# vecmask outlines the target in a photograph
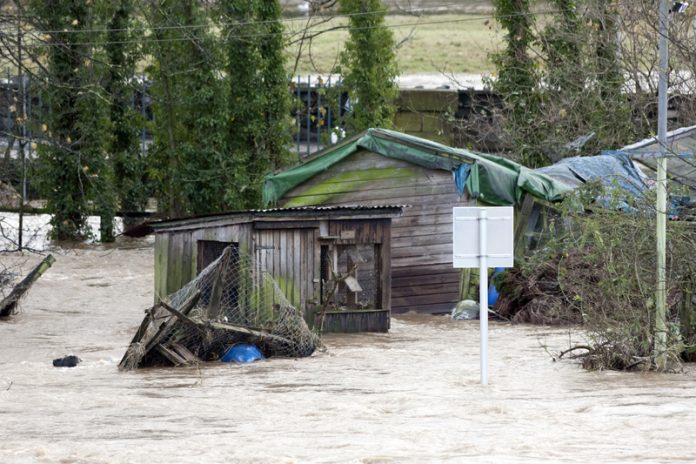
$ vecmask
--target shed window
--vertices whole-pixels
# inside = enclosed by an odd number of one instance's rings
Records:
[[[381,309],[381,286],[379,267],[380,245],[364,244],[366,245],[340,245],[331,247],[323,246],[321,250],[322,298],[322,303],[328,299],[335,308],[366,309]]]

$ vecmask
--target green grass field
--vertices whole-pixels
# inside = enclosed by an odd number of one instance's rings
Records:
[[[490,72],[493,68],[488,58],[489,53],[496,50],[500,46],[502,35],[489,15],[446,14],[448,15],[409,16],[395,15],[387,17],[387,23],[394,34],[396,42],[400,45],[396,52],[400,73],[407,74],[441,72],[454,73],[479,73]],[[340,29],[321,34],[310,41],[305,41],[295,74],[328,73],[332,71],[337,63],[338,55],[348,35],[347,29]],[[310,32],[314,33],[345,25],[347,20],[340,18],[318,25],[310,26]],[[299,48],[299,42],[295,41],[288,49],[288,66],[292,72]],[[299,18],[286,23],[289,30],[298,33],[293,37],[297,37],[306,25]]]
[[[388,15],[386,21],[388,26],[393,32],[397,45],[397,58],[400,74],[437,73],[484,73],[494,70],[487,56],[500,46],[502,35],[489,13],[473,14],[451,13],[419,16],[409,15]],[[308,34],[318,34],[311,40],[305,40],[295,70],[295,65],[300,47],[299,39],[307,25],[306,17],[287,17],[284,21],[289,39],[287,69],[295,75],[318,74],[327,74],[333,71],[337,63],[338,56],[348,35],[346,18],[334,18],[325,23],[315,18],[308,29]],[[0,60],[0,73],[11,64]],[[151,61],[148,56],[141,64],[141,69]]]

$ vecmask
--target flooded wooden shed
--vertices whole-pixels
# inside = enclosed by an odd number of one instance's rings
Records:
[[[309,325],[321,324],[324,331],[388,331],[391,306],[391,219],[402,214],[401,206],[331,206],[327,207],[306,207],[244,211],[165,221],[151,224],[155,234],[155,300],[159,300],[183,287],[223,253],[224,248],[232,247],[236,253],[248,256],[253,266],[268,272],[291,303],[302,312]]]
[[[285,207],[342,205],[408,204],[403,215],[394,219],[392,226],[392,306],[393,312],[410,312],[440,313],[451,311],[460,299],[460,271],[452,266],[452,208],[456,206],[497,205],[519,205],[514,223],[527,225],[519,218],[528,216],[533,205],[532,197],[553,201],[561,197],[558,183],[507,159],[445,146],[431,141],[384,129],[370,129],[314,154],[297,166],[267,176],[264,189],[264,200],[270,205]]]

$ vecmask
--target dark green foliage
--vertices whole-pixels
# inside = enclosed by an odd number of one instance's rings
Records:
[[[542,32],[539,40],[545,62],[545,79],[549,85],[541,87],[544,95],[544,108],[551,114],[555,115],[550,121],[547,115],[542,150],[554,161],[561,157],[578,153],[563,151],[563,145],[582,135],[594,132],[595,138],[580,150],[580,154],[593,154],[602,149],[616,148],[632,140],[634,133],[628,97],[623,90],[624,81],[617,42],[616,12],[611,10],[608,1],[596,0],[585,3],[586,13],[581,19],[577,12],[579,2],[572,0],[553,0],[562,14]]]
[[[236,184],[237,167],[229,158],[225,135],[227,112],[226,90],[219,76],[221,61],[219,50],[207,29],[198,27],[185,27],[205,23],[208,19],[196,1],[165,0],[153,2],[148,11],[148,20],[153,27],[152,53],[155,63],[147,70],[153,81],[151,91],[155,121],[152,128],[154,139],[149,156],[151,176],[157,188],[161,212],[170,217],[219,211],[237,206],[224,192]]]
[[[539,247],[517,261],[515,269],[507,271],[501,286],[501,303],[496,307],[520,322],[555,323],[582,322],[589,349],[581,352],[584,367],[595,369],[654,369],[656,261],[655,247],[656,231],[653,193],[637,198],[616,189],[608,191],[597,183],[583,186],[555,207],[556,216],[543,234],[546,238]],[[669,221],[667,230],[669,247],[667,253],[668,357],[677,364],[680,355],[688,354],[696,348],[696,315],[692,298],[696,282],[696,274],[692,257],[696,248],[696,236],[691,226],[685,221]],[[600,197],[607,207],[599,207],[595,202]],[[630,212],[616,209],[627,205]]]
[[[596,153],[600,149],[616,148],[629,142],[635,135],[628,98],[623,90],[624,82],[617,42],[616,12],[610,8],[611,0],[555,0],[551,2],[558,13],[544,17],[544,28],[535,32],[530,0],[496,0],[496,18],[506,30],[506,50],[492,57],[499,74],[492,87],[505,98],[506,132],[511,148],[524,164],[533,167],[549,164],[567,156]],[[564,148],[569,142],[591,133],[595,133],[590,142],[577,149]]]
[[[536,39],[533,32],[535,17],[531,13],[530,0],[494,0],[496,18],[507,32],[504,38],[506,45],[504,50],[491,56],[499,75],[493,82],[493,87],[505,100],[506,122],[506,134],[510,139],[515,151],[520,156],[520,161],[529,166],[546,165],[547,158],[542,154],[538,153],[535,146],[538,142],[538,134],[534,126],[534,118],[538,116],[541,106],[541,98],[537,86],[539,78],[537,64],[530,54],[530,48]]]
[[[258,45],[259,41],[260,25],[255,23],[258,0],[241,2],[233,0],[225,0],[220,2],[223,20],[226,24],[223,35],[226,39],[225,46],[227,62],[226,68],[230,97],[230,116],[228,132],[231,161],[235,168],[235,181],[226,191],[225,196],[240,209],[248,208],[260,205],[260,191],[262,176],[271,166],[269,154],[260,148],[260,144],[264,131],[265,125],[264,103],[258,88],[261,82],[261,52]]]
[[[597,77],[597,86],[594,90],[591,101],[595,109],[593,114],[595,121],[594,127],[597,132],[597,145],[603,148],[617,148],[634,139],[635,135],[630,105],[625,91],[624,66],[621,62],[619,43],[618,13],[615,2],[611,0],[594,0],[594,6],[591,27],[590,37],[594,39],[592,44],[596,54],[596,58],[594,70]]]
[[[535,38],[532,30],[536,18],[530,13],[530,0],[496,0],[495,5],[495,13],[497,19],[506,31],[505,37],[506,49],[492,57],[498,70],[498,75],[496,81],[496,87],[500,92],[509,97],[514,105],[513,111],[522,111],[526,104],[525,100],[534,92],[537,83],[536,64],[529,54],[529,49]]]
[[[115,208],[112,173],[106,150],[109,133],[108,99],[102,84],[104,76],[103,60],[94,44],[100,40],[98,16],[93,12],[103,4],[92,5],[89,0],[76,0],[69,2],[35,0],[29,3],[29,12],[35,27],[51,32],[48,39],[49,46],[45,48],[45,84],[43,101],[49,104],[47,143],[39,145],[40,164],[37,170],[40,190],[47,200],[47,209],[52,212],[52,236],[57,239],[79,239],[88,233],[86,223],[88,214],[95,212],[102,217],[102,240],[113,240],[113,215]]]
[[[259,0],[258,19],[261,24],[261,30],[259,47],[263,61],[262,70],[263,87],[262,92],[265,109],[265,129],[262,135],[261,144],[262,150],[269,153],[270,169],[275,170],[289,165],[297,160],[297,155],[289,149],[292,143],[291,131],[294,123],[290,116],[291,100],[289,84],[290,80],[285,70],[286,56],[284,52],[284,28],[281,22],[282,16],[282,9],[279,0]]]
[[[270,170],[285,166],[294,160],[289,151],[291,128],[289,120],[289,81],[284,71],[283,36],[283,27],[280,22],[281,10],[278,0],[251,0],[243,2],[231,0],[219,1],[226,57],[226,70],[229,95],[229,124],[228,131],[229,161],[234,168],[234,182],[228,185],[225,194],[225,199],[237,209],[256,208],[262,205],[261,189],[264,177]]]
[[[352,105],[352,112],[346,121],[350,132],[357,132],[372,127],[391,128],[396,108],[394,102],[397,95],[395,80],[398,74],[395,55],[395,44],[392,32],[385,25],[386,10],[381,0],[340,0],[340,13],[349,15],[349,38],[345,44],[345,49],[340,56],[340,72],[342,76],[344,89],[348,92]]]
[[[110,98],[110,116],[112,128],[109,150],[113,165],[115,186],[121,210],[128,212],[142,211],[147,200],[145,185],[145,161],[142,155],[139,140],[139,135],[144,123],[143,117],[133,108],[137,83],[135,79],[135,63],[141,55],[133,28],[133,0],[119,0],[111,3],[106,13],[108,27],[105,50],[109,66],[109,70],[105,84],[105,89]]]

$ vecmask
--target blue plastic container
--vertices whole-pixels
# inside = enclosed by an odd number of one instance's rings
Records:
[[[256,346],[251,344],[237,344],[228,348],[221,359],[222,362],[249,363],[264,359],[264,356]]]
[[[494,306],[497,301],[499,294],[496,287],[492,284],[489,286],[488,293],[488,306],[490,307]]]
[[[488,290],[488,306],[490,307],[495,305],[499,296],[499,292],[493,283],[490,283]],[[493,276],[494,276],[504,271],[505,268],[501,267],[496,267]]]

